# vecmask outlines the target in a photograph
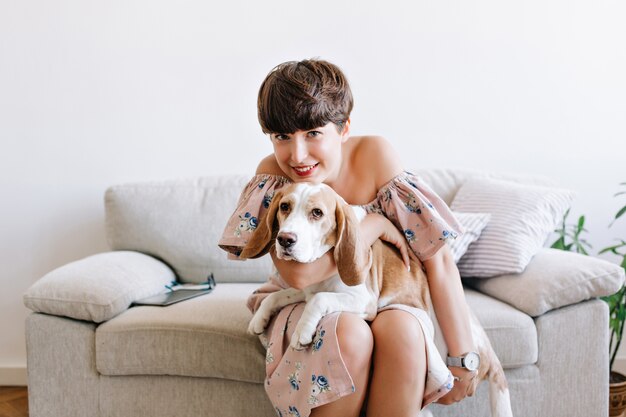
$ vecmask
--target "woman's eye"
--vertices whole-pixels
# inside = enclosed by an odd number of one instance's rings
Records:
[[[317,219],[321,218],[323,215],[323,211],[320,209],[316,208],[312,210],[311,213],[312,216]]]
[[[280,141],[288,140],[290,138],[286,135],[284,134],[275,134],[274,137],[275,140]]]
[[[288,212],[290,207],[288,203],[281,203],[280,206],[280,210],[283,212]]]
[[[308,136],[313,137],[317,137],[323,134],[321,133],[323,132],[317,131],[310,131],[306,134],[308,134]]]

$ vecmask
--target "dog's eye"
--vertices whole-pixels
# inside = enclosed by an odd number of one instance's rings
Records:
[[[311,212],[312,217],[318,219],[322,217],[324,213],[323,212],[322,210],[318,208],[314,208]]]
[[[290,207],[289,203],[288,203],[285,202],[280,204],[280,209],[282,212],[286,212],[289,211]]]

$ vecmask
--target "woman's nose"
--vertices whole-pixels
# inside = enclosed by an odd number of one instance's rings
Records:
[[[292,141],[292,147],[291,151],[292,155],[292,158],[295,163],[300,163],[306,160],[308,155],[308,151],[307,146],[305,140],[298,138]]]

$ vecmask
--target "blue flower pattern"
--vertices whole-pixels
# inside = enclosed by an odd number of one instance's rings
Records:
[[[294,374],[289,375],[289,382],[292,390],[296,390],[296,391],[300,389],[300,382],[298,379],[298,373],[296,372],[292,373]]]
[[[268,209],[274,196],[274,192],[270,192],[272,193],[265,194],[263,200],[263,204],[264,208]]]
[[[326,392],[331,391],[331,388],[327,378],[322,375],[318,375],[312,374],[311,390],[309,400],[309,404],[314,405],[318,404],[319,402],[318,396]]]
[[[243,232],[252,231],[256,229],[258,225],[258,218],[254,216],[249,212],[245,212],[244,216],[240,215],[239,216],[240,221],[235,230],[235,235],[239,237]]]
[[[316,335],[313,341],[313,353],[314,353],[320,350],[323,344],[323,338],[325,334],[325,330],[321,329],[316,333]]]
[[[412,193],[409,193],[409,194],[406,201],[405,202],[405,207],[408,211],[413,213],[420,214],[422,213],[418,198]]]
[[[301,381],[299,380],[299,376],[301,369],[302,371],[303,366],[301,362],[296,362],[294,368],[295,366],[295,369],[293,373],[288,376],[289,381],[291,389],[297,391],[300,389],[300,385]]]

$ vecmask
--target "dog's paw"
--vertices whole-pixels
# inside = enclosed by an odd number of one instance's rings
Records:
[[[303,350],[305,349],[311,344],[312,340],[307,340],[307,338],[297,337],[295,336],[298,336],[294,333],[291,340],[290,345],[293,349],[298,350]]]
[[[300,351],[306,349],[306,346],[299,343],[297,339],[292,339],[290,345],[291,348],[295,350]]]
[[[297,326],[297,327],[292,336],[290,346],[297,350],[301,350],[312,343],[313,339],[315,335],[315,327],[311,330],[306,327],[308,326]]]
[[[248,333],[258,335],[262,334],[267,326],[268,322],[269,322],[269,318],[264,315],[260,314],[255,314],[251,320],[248,327]]]

